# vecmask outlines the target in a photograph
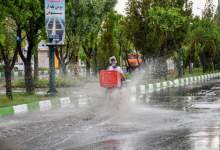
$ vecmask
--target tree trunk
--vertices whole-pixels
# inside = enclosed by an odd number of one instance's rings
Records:
[[[6,88],[6,96],[10,99],[12,100],[13,99],[12,90],[11,74],[11,71],[10,66],[5,66],[5,74]]]
[[[189,65],[189,74],[192,74],[193,68],[193,64],[190,60]]]
[[[67,68],[66,64],[62,61],[61,63],[61,67],[62,75],[65,76],[67,75]]]
[[[168,68],[167,64],[167,60],[166,57],[162,57],[160,61],[158,62],[161,64],[161,68],[162,72],[161,71],[162,78],[163,76],[165,80],[167,80]]]
[[[38,57],[38,51],[34,56],[34,80],[35,82],[39,80],[39,70]]]
[[[29,93],[33,93],[34,91],[34,87],[32,73],[32,69],[31,62],[28,61],[24,63],[25,67],[25,78],[26,92]]]
[[[97,59],[98,58],[94,57],[94,61],[93,72],[93,76],[96,77],[97,77],[98,72]]]
[[[90,61],[88,60],[86,60],[86,77],[89,78],[90,76],[90,67],[91,69]]]

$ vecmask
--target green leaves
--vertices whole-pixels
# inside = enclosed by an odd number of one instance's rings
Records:
[[[161,31],[168,32],[173,32],[178,29],[185,25],[188,18],[184,16],[181,14],[181,10],[177,8],[167,8],[155,7],[151,7],[148,12],[149,16],[148,17],[149,23],[149,27],[152,29],[156,27],[158,27]]]
[[[220,28],[217,24],[212,18],[208,18],[207,17],[203,18],[196,18],[192,21],[191,25],[191,29],[188,35],[189,35],[187,38],[187,44],[189,48],[188,51],[188,55],[192,55],[196,57],[199,57],[199,59],[203,67],[203,70],[206,71],[211,69],[213,65],[215,57],[217,57],[218,54],[219,56],[220,48]],[[192,59],[196,59],[198,58],[194,58]]]
[[[128,4],[127,19],[126,17],[127,23],[126,27],[130,35],[130,39],[134,44],[135,48],[142,51],[142,52],[146,57],[159,56],[168,56],[172,54],[172,52],[181,47],[181,45],[186,35],[189,26],[191,14],[191,6],[187,0],[140,0],[142,1],[135,0],[131,0]]]

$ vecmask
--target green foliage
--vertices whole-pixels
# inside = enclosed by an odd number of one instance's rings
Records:
[[[16,28],[15,30],[16,26],[14,20],[13,21],[10,17],[6,18],[0,22],[0,27],[1,25],[0,32],[0,41],[1,51],[4,51],[5,58],[9,60],[6,61],[10,61],[13,58],[14,54],[14,50],[16,47]]]
[[[117,32],[117,28],[120,17],[116,12],[113,11],[109,13],[104,22],[102,28],[100,44],[100,48],[98,50],[98,55],[97,53],[98,60],[98,64],[99,68],[106,69],[109,64],[108,58],[112,56],[115,56],[119,59],[116,60],[120,60],[119,57],[119,50],[117,47],[116,36]]]
[[[79,56],[86,62],[88,66],[86,67],[89,68],[93,65],[93,68],[96,68],[97,50],[98,37],[103,21],[108,13],[110,11],[113,9],[116,2],[116,0],[101,0],[103,1],[97,0],[90,1],[86,0],[69,0],[71,1],[67,1],[66,6],[66,41],[66,46],[64,52],[65,56],[68,56],[68,60],[72,61],[73,56]]]
[[[188,1],[184,0],[166,1],[168,0],[144,0],[140,1],[136,0],[131,0],[128,4],[127,15],[128,13],[126,20],[127,24],[126,25],[128,38],[132,41],[136,49],[141,50],[141,51],[145,58],[154,56],[154,57],[171,55],[175,49],[179,48],[187,32],[191,14],[191,5]]]
[[[73,79],[68,77],[62,78],[64,77],[57,77],[56,80],[56,87],[68,87],[79,86],[84,79],[79,78],[75,79]],[[49,81],[47,80],[49,79],[39,79],[39,80],[35,82],[35,88],[48,88]],[[13,87],[16,88],[25,88],[25,84],[24,80],[20,79],[22,80],[15,80],[13,84]]]
[[[186,35],[186,31],[188,30],[189,21],[188,23],[189,18],[181,14],[181,9],[177,8],[172,8],[166,7],[168,8],[157,7],[153,7],[149,9],[148,14],[149,23],[148,24],[150,32],[149,35],[151,35],[151,42],[155,43],[154,52],[155,52],[155,56],[164,56],[172,54],[172,52],[181,47],[181,44]],[[159,37],[157,36],[160,35]]]
[[[12,101],[8,98],[6,96],[0,95],[0,107],[5,107],[17,105],[21,104],[25,104],[35,102],[48,98],[48,97],[37,95],[32,94],[20,93],[16,93],[12,94],[14,95],[14,100]]]
[[[47,68],[39,68],[39,71],[49,71],[49,69]]]
[[[189,55],[193,55],[193,59],[197,58],[198,56],[203,67],[203,70],[204,72],[213,70],[214,61],[215,57],[220,49],[220,43],[219,45],[220,39],[220,29],[218,25],[214,22],[211,20],[207,18],[202,18],[204,19],[195,19],[195,21],[193,23],[191,33],[188,35],[190,35],[188,39],[189,47],[188,53]]]

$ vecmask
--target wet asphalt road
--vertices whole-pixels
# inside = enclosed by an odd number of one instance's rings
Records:
[[[215,80],[209,82],[177,88],[171,88],[150,94],[140,95],[142,94],[132,95],[128,92],[123,91],[112,96],[113,101],[109,101],[102,95],[103,91],[94,90],[100,94],[90,95],[89,93],[95,89],[88,88],[77,94],[85,95],[77,98],[74,96],[75,104],[66,108],[58,109],[47,112],[36,112],[29,114],[0,118],[0,150],[54,150],[60,150],[64,149],[71,150],[220,150],[220,80]]]

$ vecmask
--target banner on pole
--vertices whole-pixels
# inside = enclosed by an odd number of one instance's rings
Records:
[[[49,41],[49,44],[58,45],[62,45],[64,44],[65,36],[65,0],[45,0],[45,18],[46,30]]]

